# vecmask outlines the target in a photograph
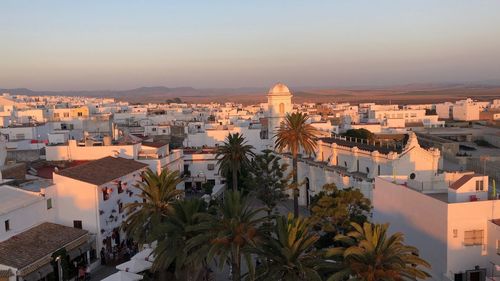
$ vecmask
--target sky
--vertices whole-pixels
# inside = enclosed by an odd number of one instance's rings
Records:
[[[248,87],[268,87],[278,81],[294,86],[338,87],[362,85],[399,85],[413,83],[461,82],[491,80],[500,81],[500,0],[418,0],[387,0],[303,1],[283,0],[221,1],[164,1],[92,0],[78,1],[0,0],[0,88],[24,87],[39,90],[72,90],[127,89],[144,86],[189,86],[201,88]]]

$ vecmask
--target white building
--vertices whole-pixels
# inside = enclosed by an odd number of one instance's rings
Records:
[[[491,280],[485,277],[496,276],[499,281],[500,247],[500,210],[497,199],[488,200],[488,177],[471,173],[440,174],[440,180],[428,182],[421,182],[398,177],[384,176],[376,178],[373,194],[373,221],[380,223],[391,223],[390,231],[405,233],[405,243],[419,248],[419,255],[431,264],[432,280]]]
[[[270,89],[267,96],[268,102],[268,136],[270,140],[274,140],[274,137],[276,134],[287,113],[291,113],[293,108],[292,100],[292,95],[290,91],[287,86],[281,83],[277,83]]]
[[[462,121],[468,121],[479,120],[479,116],[480,110],[479,105],[471,99],[467,98],[469,99],[458,101],[453,105],[453,120]]]
[[[137,160],[148,165],[150,169],[159,173],[164,169],[176,170],[180,171],[182,167],[182,150],[178,149],[170,150],[168,143],[162,142],[152,142],[147,141],[139,142],[125,142],[112,144],[110,140],[107,141],[94,143],[93,141],[79,142],[69,139],[67,143],[50,145],[46,147],[46,161],[65,161],[94,160],[109,156],[118,156],[124,158]]]
[[[127,204],[141,199],[136,196],[138,188],[133,187],[141,180],[141,173],[146,169],[147,165],[130,159],[107,157],[73,167],[54,173],[53,180],[57,196],[56,201],[56,221],[62,224],[87,230],[92,233],[96,234],[96,249],[106,248],[110,250],[113,245],[118,244],[125,238],[120,226],[126,217],[123,207]]]
[[[340,188],[354,187],[360,189],[367,198],[372,198],[373,180],[380,175],[395,175],[415,180],[430,181],[434,180],[441,165],[440,151],[436,149],[425,150],[420,146],[414,133],[410,132],[402,144],[396,145],[388,145],[369,143],[365,140],[350,140],[344,137],[324,138],[319,139],[315,156],[309,157],[305,155],[299,159],[299,178],[302,182],[300,188],[299,204],[308,206],[311,197],[321,192],[324,184],[333,182]],[[291,166],[291,159],[289,155],[283,154],[283,160]]]

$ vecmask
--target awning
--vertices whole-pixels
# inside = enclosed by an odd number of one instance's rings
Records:
[[[49,274],[54,270],[53,266],[49,263],[41,267],[27,275],[22,277],[24,281],[36,281],[45,277]]]
[[[153,253],[153,249],[149,248],[146,248],[144,249],[132,257],[131,259],[142,260],[148,261],[150,262],[154,262],[155,258],[155,256],[151,253]]]
[[[91,243],[89,242],[87,242],[78,247],[75,248],[69,251],[68,252],[69,259],[72,260],[85,253],[91,249]]]
[[[144,276],[133,273],[121,271],[119,271],[111,275],[106,278],[101,280],[102,281],[135,281],[142,280]]]
[[[116,266],[116,269],[127,272],[136,273],[142,272],[151,268],[153,264],[150,261],[131,259],[131,260]]]

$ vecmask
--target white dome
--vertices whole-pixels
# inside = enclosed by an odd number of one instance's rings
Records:
[[[291,95],[289,88],[284,84],[282,83],[277,83],[269,90],[268,95]]]

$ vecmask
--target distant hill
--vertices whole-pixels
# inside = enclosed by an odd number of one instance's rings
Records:
[[[330,88],[308,87],[290,88],[294,97],[294,102],[351,102],[355,103],[364,102],[391,103],[427,103],[461,99],[468,97],[484,100],[500,98],[500,81],[493,81],[461,83],[412,84],[383,87],[370,87]],[[13,95],[55,95],[101,97],[110,97],[135,103],[152,102],[163,102],[179,97],[182,101],[191,103],[198,102],[202,103],[217,102],[238,102],[246,104],[264,102],[266,101],[267,88],[252,87],[240,88],[211,88],[199,89],[191,87],[172,87],[156,86],[154,87],[143,87],[127,90],[73,91],[35,91],[27,88],[5,89],[0,89],[0,93],[9,93]]]

